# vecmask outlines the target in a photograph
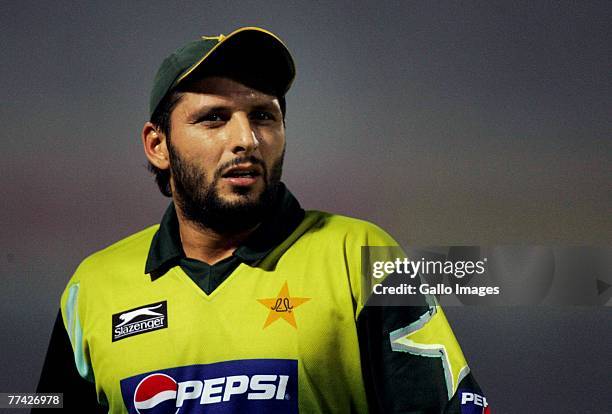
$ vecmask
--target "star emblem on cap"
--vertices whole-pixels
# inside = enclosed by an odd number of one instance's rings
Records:
[[[287,280],[286,281],[275,298],[256,299],[258,302],[270,310],[267,318],[262,329],[266,328],[274,322],[280,319],[283,319],[297,330],[297,325],[294,312],[295,309],[311,299],[312,298],[298,297],[294,297],[290,296]]]

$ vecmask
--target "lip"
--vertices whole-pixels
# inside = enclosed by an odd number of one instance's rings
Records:
[[[222,179],[226,180],[230,183],[234,185],[241,186],[249,186],[255,184],[262,174],[261,168],[254,164],[240,164],[229,169],[222,174]],[[248,172],[252,174],[249,176],[229,176],[232,174],[239,173],[242,172]]]
[[[231,177],[224,178],[222,179],[227,180],[230,184],[237,186],[249,186],[255,184],[260,177],[261,176],[255,176],[251,177]]]
[[[254,164],[240,164],[225,171],[222,175],[223,178],[231,178],[228,175],[239,172],[251,172],[253,176],[260,176],[262,173],[261,169],[258,165]]]

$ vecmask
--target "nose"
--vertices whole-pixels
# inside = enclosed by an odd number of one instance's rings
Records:
[[[236,154],[242,153],[244,156],[248,156],[258,148],[259,142],[248,118],[246,114],[242,113],[235,113],[232,117],[231,122],[232,126],[230,131],[231,135],[231,151]]]

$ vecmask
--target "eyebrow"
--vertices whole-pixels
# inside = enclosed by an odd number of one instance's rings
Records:
[[[261,110],[276,111],[281,112],[280,107],[280,106],[275,105],[271,102],[266,102],[264,103],[256,104],[251,107],[251,110]]]
[[[230,105],[213,105],[211,106],[203,106],[197,109],[192,113],[188,117],[188,122],[196,122],[203,117],[214,112],[225,113],[233,111]],[[259,102],[261,103],[256,103],[249,107],[249,111],[259,111],[264,110],[272,112],[276,112],[281,113],[281,109],[272,102]]]
[[[195,119],[197,119],[203,116],[212,112],[222,112],[230,110],[231,109],[227,106],[221,105],[215,105],[211,106],[204,106],[197,109],[192,112],[189,117]]]

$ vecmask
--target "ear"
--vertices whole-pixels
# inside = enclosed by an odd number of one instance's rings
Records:
[[[156,167],[162,170],[165,170],[169,168],[169,158],[165,134],[160,131],[150,122],[145,122],[142,132],[142,140],[145,154],[149,161]]]

